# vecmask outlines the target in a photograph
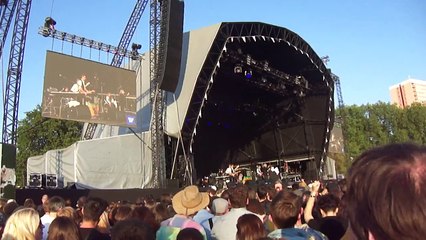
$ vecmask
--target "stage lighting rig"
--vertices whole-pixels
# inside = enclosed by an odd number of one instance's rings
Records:
[[[136,60],[140,59],[140,56],[138,50],[140,50],[142,46],[141,45],[141,44],[132,43],[131,49],[132,48],[131,54],[131,58],[132,60]]]
[[[51,32],[55,30],[56,21],[52,18],[51,17],[47,17],[46,16],[45,21],[42,31],[42,36],[47,37],[51,34]]]
[[[236,64],[234,68],[234,73],[238,74],[243,72],[243,69],[241,64]]]

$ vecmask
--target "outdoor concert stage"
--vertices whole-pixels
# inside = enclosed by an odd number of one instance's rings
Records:
[[[238,22],[234,23],[224,23],[189,32],[184,39],[183,58],[186,63],[185,68],[181,70],[185,75],[176,92],[177,100],[168,106],[167,117],[173,116],[173,108],[178,105],[181,112],[182,125],[175,129],[176,133],[180,131],[186,150],[193,155],[195,166],[198,176],[205,176],[220,168],[225,169],[228,163],[249,164],[271,161],[283,166],[285,162],[302,161],[301,173],[305,179],[318,179],[326,157],[329,139],[334,120],[334,84],[329,71],[314,50],[297,34],[285,28],[259,22]],[[190,95],[187,101],[182,101],[186,95]],[[166,126],[173,125],[169,118]]]
[[[301,162],[299,172],[307,180],[320,178],[327,155],[330,135],[334,120],[334,83],[329,71],[320,58],[304,39],[286,28],[258,22],[226,22],[184,33],[183,38],[181,68],[175,93],[167,92],[164,125],[166,151],[165,155],[167,178],[174,172],[173,178],[180,178],[190,162],[198,177],[208,176],[231,163],[252,165],[261,162],[273,162],[281,166],[285,163]],[[150,61],[142,58],[136,82],[137,127],[130,129],[125,127],[111,126],[99,124],[94,135],[96,139],[77,142],[70,148],[50,151],[43,156],[38,156],[28,160],[27,174],[34,172],[57,175],[64,178],[64,183],[73,182],[83,188],[102,189],[146,188],[152,186],[153,176],[158,169],[153,169],[150,126],[152,108],[150,92]]]

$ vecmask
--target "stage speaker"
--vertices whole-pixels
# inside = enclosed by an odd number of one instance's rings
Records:
[[[56,174],[46,174],[46,188],[57,188],[58,186],[58,179]]]
[[[160,46],[166,46],[166,49],[159,49],[159,88],[166,91],[175,92],[178,83],[180,72],[182,49],[183,30],[184,8],[184,2],[179,0],[163,0],[163,7],[168,8],[163,13],[166,11],[162,18],[164,32],[163,30],[160,37]]]
[[[29,181],[28,183],[29,187],[34,188],[41,188],[42,186],[42,174],[40,173],[30,173],[29,177]]]

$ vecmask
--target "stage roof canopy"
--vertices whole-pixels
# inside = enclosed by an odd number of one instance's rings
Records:
[[[206,174],[212,169],[216,169],[230,162],[245,163],[272,160],[312,159],[318,169],[325,156],[333,120],[334,105],[333,100],[334,83],[328,70],[320,58],[308,44],[297,34],[285,28],[258,22],[227,22],[188,32],[184,36],[184,41],[180,81],[175,97],[169,96],[166,130],[171,136],[178,136],[180,129],[187,151],[193,153],[197,171]]]

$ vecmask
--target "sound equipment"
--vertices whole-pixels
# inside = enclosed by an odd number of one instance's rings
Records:
[[[40,173],[30,173],[29,178],[29,182],[28,184],[30,188],[41,188],[42,186],[42,174]]]
[[[166,91],[175,92],[178,83],[181,63],[182,47],[183,29],[184,7],[184,2],[179,0],[163,0],[162,7],[167,8],[162,20],[165,25],[163,26],[164,30],[161,34],[160,39],[160,45],[168,47],[164,50],[160,50],[159,63],[159,88]]]

